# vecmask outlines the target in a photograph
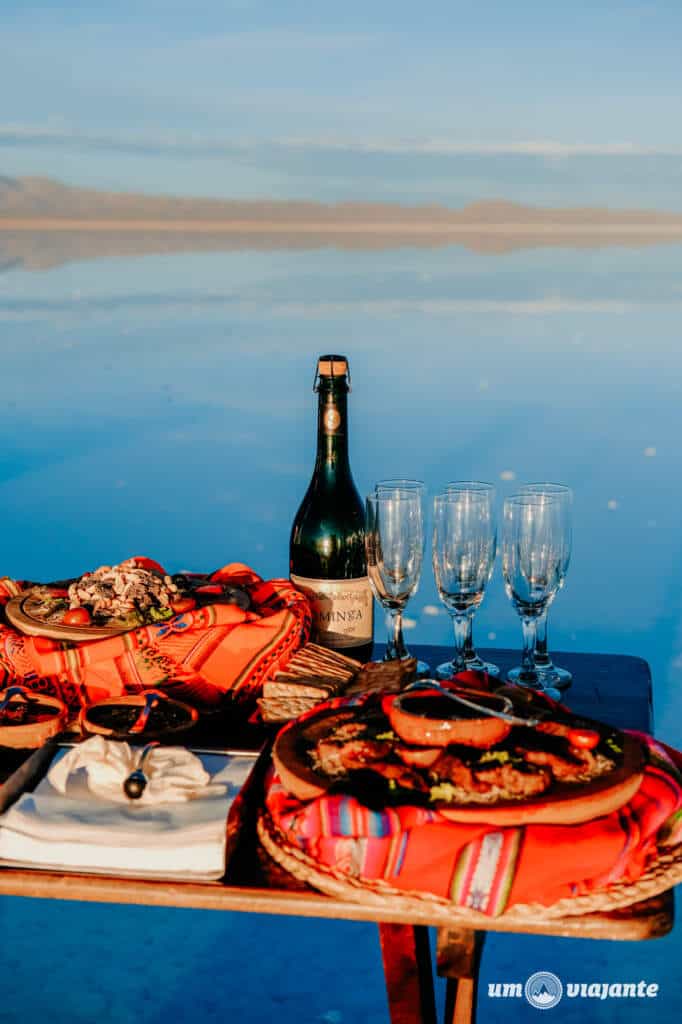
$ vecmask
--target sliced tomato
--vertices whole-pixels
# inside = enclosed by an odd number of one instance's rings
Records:
[[[91,623],[91,616],[87,609],[83,607],[78,607],[80,608],[70,609],[65,613],[62,621],[64,625],[86,625]]]
[[[171,607],[174,613],[179,614],[183,614],[192,610],[196,607],[196,601],[190,597],[184,597],[171,601]]]
[[[567,737],[569,744],[577,748],[590,750],[594,748],[599,744],[600,736],[596,730],[585,728],[573,728],[568,731]]]

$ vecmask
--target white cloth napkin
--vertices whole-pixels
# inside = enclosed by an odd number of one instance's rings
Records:
[[[95,736],[73,748],[67,755],[54,763],[48,773],[49,781],[57,792],[65,794],[71,777],[80,770],[85,770],[88,789],[97,796],[118,802],[145,805],[181,802],[202,796],[221,795],[227,791],[224,785],[213,783],[198,757],[183,747],[156,747],[147,752],[142,769],[148,781],[140,797],[132,801],[124,792],[124,782],[138,766],[142,748],[133,748],[124,742],[108,740],[101,736]]]
[[[192,790],[192,799],[145,803],[141,800],[112,799],[106,786],[103,795],[92,790],[90,773],[76,766],[81,759],[73,756],[80,748],[58,751],[48,772],[32,793],[26,793],[0,817],[0,861],[36,867],[184,880],[205,880],[221,878],[225,871],[226,825],[229,809],[255,762],[255,755],[189,754],[199,762],[202,777],[210,781]],[[124,759],[107,767],[111,774],[104,782],[110,784],[116,768],[116,790],[122,789]],[[102,760],[88,762],[102,766]]]

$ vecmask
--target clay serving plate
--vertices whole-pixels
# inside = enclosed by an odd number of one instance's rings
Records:
[[[511,706],[509,699],[482,691],[467,690],[465,698],[454,692],[445,693],[440,687],[428,688],[426,684],[419,689],[411,690],[385,698],[382,706],[396,734],[406,743],[426,747],[444,747],[450,744],[461,744],[477,748],[487,748],[506,739],[513,725],[496,714],[509,714]]]

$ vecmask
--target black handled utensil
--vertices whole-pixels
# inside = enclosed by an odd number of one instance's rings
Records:
[[[147,785],[148,781],[147,777],[144,773],[144,761],[151,750],[159,745],[158,741],[154,741],[147,744],[142,751],[136,768],[125,780],[123,784],[123,788],[126,795],[131,799],[139,799],[142,795]]]

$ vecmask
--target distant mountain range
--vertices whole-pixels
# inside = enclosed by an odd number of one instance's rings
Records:
[[[393,203],[348,202],[329,204],[307,201],[271,200],[226,200],[107,192],[64,185],[47,177],[0,178],[0,269],[17,266],[38,270],[71,261],[169,252],[244,249],[311,249],[327,247],[363,250],[460,245],[476,251],[500,253],[516,249],[547,246],[581,248],[682,243],[682,214],[642,211],[618,211],[601,208],[549,209],[499,200],[479,201],[458,210],[436,205],[405,206]]]

